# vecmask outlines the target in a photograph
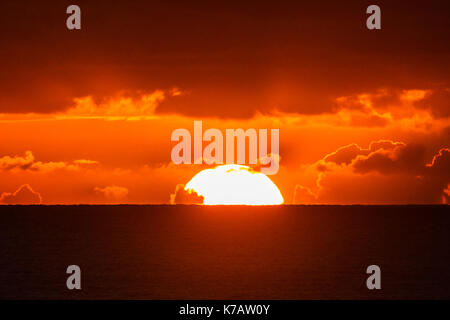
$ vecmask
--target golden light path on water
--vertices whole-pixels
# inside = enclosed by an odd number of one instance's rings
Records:
[[[282,204],[284,200],[277,186],[271,181],[269,177],[246,166],[230,164],[232,165],[222,165],[212,169],[205,169],[194,176],[185,186],[185,191],[194,190],[199,195],[204,196],[204,205],[277,205]]]

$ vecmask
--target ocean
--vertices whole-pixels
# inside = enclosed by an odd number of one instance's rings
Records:
[[[140,205],[81,206],[0,206],[0,299],[450,299],[450,206],[290,206],[234,206]],[[66,286],[67,275],[66,270],[69,265],[78,265],[81,270],[81,290],[68,290]],[[366,268],[371,265],[378,265],[381,271],[381,290],[368,290]]]

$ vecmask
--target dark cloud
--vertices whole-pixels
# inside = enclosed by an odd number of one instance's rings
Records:
[[[417,102],[416,103],[417,106],[431,110],[434,116],[439,117],[450,117],[450,88],[439,88],[441,89],[434,90],[426,95],[424,99]]]
[[[323,159],[324,162],[333,162],[339,165],[345,164],[347,165],[351,163],[357,156],[362,155],[367,155],[381,149],[386,150],[391,150],[395,148],[400,146],[404,146],[404,144],[399,142],[395,142],[388,140],[378,140],[380,141],[375,141],[370,144],[368,149],[365,149],[356,144],[352,144],[342,147],[338,148],[336,151],[326,155]]]
[[[317,172],[317,179],[314,191],[306,187],[297,185],[294,197],[294,203],[448,203],[448,190],[450,182],[450,148],[442,148],[430,158],[428,148],[421,144],[407,144],[385,140],[372,142],[367,150],[355,144],[345,146],[326,156],[315,164]]]
[[[437,154],[435,154],[431,162],[432,163],[427,164],[426,166],[427,170],[431,171],[432,173],[436,175],[440,175],[444,177],[450,177],[450,149],[448,148],[441,148]]]
[[[314,114],[333,111],[335,98],[385,88],[396,90],[407,88],[433,89],[435,83],[449,87],[450,59],[450,44],[448,40],[450,3],[446,1],[410,1],[406,3],[379,0],[377,4],[382,8],[382,31],[368,31],[365,26],[365,9],[371,2],[350,2],[322,1],[318,2],[280,1],[175,2],[133,1],[76,1],[82,11],[82,30],[68,31],[65,25],[67,1],[1,1],[0,11],[6,13],[0,21],[0,112],[51,112],[69,107],[75,98],[90,95],[100,99],[124,90],[152,92],[156,89],[166,90],[176,86],[191,93],[179,99],[165,101],[155,110],[160,113],[178,113],[195,116],[249,117],[257,111],[265,113],[275,109],[306,114]],[[389,94],[375,98],[375,107],[396,102],[396,95]],[[383,119],[365,119],[371,124],[382,125]],[[430,104],[443,102],[441,98],[430,98]],[[448,115],[448,108],[439,107],[440,112]]]
[[[394,149],[380,149],[372,152],[366,156],[362,155],[357,157],[352,163],[352,166],[355,172],[360,173],[365,173],[373,171],[376,171],[383,174],[392,174],[405,172],[409,172],[415,174],[421,174],[425,168],[426,162],[426,146],[410,144],[411,145],[401,145]]]
[[[354,127],[383,127],[389,124],[390,122],[389,120],[383,117],[374,114],[370,115],[359,115],[355,114],[357,115],[351,115],[349,124]]]

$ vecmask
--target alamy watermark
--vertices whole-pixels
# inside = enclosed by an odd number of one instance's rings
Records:
[[[270,152],[269,149],[268,129],[255,129],[251,128],[244,131],[243,129],[225,129],[225,144],[224,141],[224,136],[219,129],[212,128],[208,129],[203,133],[203,123],[199,120],[194,121],[193,136],[193,156],[192,153],[192,137],[191,133],[188,129],[180,128],[173,131],[171,137],[171,141],[179,142],[172,148],[171,155],[171,159],[174,164],[228,164],[242,164],[259,165],[262,173],[269,175],[276,174],[279,168],[279,129],[270,129]],[[208,144],[204,147],[202,142],[208,142]],[[225,157],[224,154],[224,144],[225,146]]]
[[[72,30],[81,30],[81,8],[77,5],[71,5],[66,8],[66,13],[71,15],[66,19],[67,29]],[[366,27],[370,30],[381,29],[381,8],[377,5],[369,5],[366,10],[366,14],[371,14],[366,20]]]

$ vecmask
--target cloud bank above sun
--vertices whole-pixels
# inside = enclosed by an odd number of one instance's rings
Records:
[[[246,166],[240,165],[223,165],[212,169],[206,169],[200,172],[191,179],[186,185],[184,189],[188,191],[194,191],[200,196],[204,197],[203,204],[208,205],[278,205],[284,202],[282,195],[275,184],[265,175]]]
[[[450,52],[448,11],[427,1],[415,4],[406,16],[404,5],[394,1],[382,5],[396,19],[387,32],[369,33],[361,16],[364,12],[358,3],[337,6],[331,1],[312,3],[307,6],[298,1],[281,6],[261,5],[257,13],[251,3],[234,3],[205,5],[184,2],[168,7],[166,3],[143,2],[137,7],[120,0],[102,16],[98,2],[85,3],[82,10],[96,13],[81,37],[69,36],[66,28],[55,28],[54,4],[17,2],[5,9],[9,14],[2,19],[3,30],[12,30],[2,37],[9,49],[2,51],[0,82],[0,167],[0,195],[5,194],[3,203],[40,202],[36,196],[19,197],[29,186],[42,196],[42,204],[108,204],[115,203],[148,204],[185,203],[203,203],[204,197],[184,191],[185,183],[202,170],[212,168],[204,165],[174,165],[171,161],[171,133],[178,128],[191,128],[193,120],[203,120],[204,129],[280,129],[280,163],[278,174],[269,176],[288,204],[425,204],[450,203],[450,107]],[[117,20],[111,16],[121,16],[120,31],[111,36],[111,30],[118,30]],[[196,23],[192,24],[187,12],[196,12]],[[251,26],[245,12],[252,12]],[[261,33],[269,25],[270,32]]]

